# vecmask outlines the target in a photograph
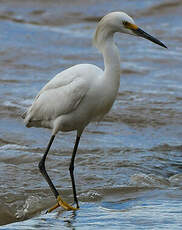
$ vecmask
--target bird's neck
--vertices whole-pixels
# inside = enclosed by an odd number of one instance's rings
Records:
[[[104,68],[105,66],[104,74],[105,72],[104,77],[111,81],[116,82],[114,83],[119,84],[120,78],[120,57],[118,49],[114,42],[114,37],[113,39],[114,33],[116,31],[108,30],[107,27],[101,24],[102,25],[98,25],[98,26],[95,33],[93,41],[95,46],[98,48],[103,55],[104,61]]]
[[[101,51],[103,55],[104,61],[105,72],[106,72],[108,76],[111,74],[111,76],[115,77],[120,78],[120,57],[118,49],[113,40],[113,36],[109,36],[104,42],[101,48]]]

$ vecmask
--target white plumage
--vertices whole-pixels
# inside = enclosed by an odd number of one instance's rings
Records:
[[[25,121],[27,127],[35,126],[36,127],[45,127],[53,129],[53,134],[56,134],[58,130],[65,131],[78,130],[80,133],[88,123],[93,120],[100,120],[109,109],[114,101],[119,84],[116,86],[115,91],[110,90],[110,83],[108,86],[108,91],[103,81],[104,73],[101,69],[96,66],[87,64],[81,64],[72,67],[58,74],[50,81],[45,85],[36,97],[32,105],[29,109],[26,116]],[[108,93],[110,97],[107,99]]]
[[[118,50],[113,40],[113,36],[115,32],[127,33],[131,35],[140,36],[152,41],[166,48],[165,45],[145,32],[135,25],[133,19],[123,12],[113,12],[102,18],[97,27],[94,37],[94,44],[100,51],[103,55],[105,69],[103,70],[94,65],[88,64],[84,64],[76,65],[58,74],[43,87],[36,97],[32,105],[26,113],[24,121],[27,127],[44,127],[52,129],[52,136],[45,153],[39,164],[40,171],[46,179],[58,202],[56,207],[60,205],[68,210],[76,209],[61,200],[60,196],[46,172],[45,167],[45,161],[47,154],[57,132],[60,131],[66,132],[67,131],[77,130],[77,137],[70,166],[70,171],[72,182],[74,200],[79,208],[76,194],[76,190],[73,173],[74,165],[74,160],[79,142],[82,132],[89,122],[100,120],[111,108],[116,97],[120,83],[120,59]]]

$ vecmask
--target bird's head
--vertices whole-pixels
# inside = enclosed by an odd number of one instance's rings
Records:
[[[130,16],[123,12],[111,12],[102,18],[97,27],[95,35],[94,40],[99,40],[99,34],[102,34],[102,39],[104,39],[106,35],[107,36],[108,36],[116,32],[118,32],[132,35],[142,37],[155,43],[165,48],[167,48],[163,43],[156,38],[145,32],[136,25],[134,21]]]

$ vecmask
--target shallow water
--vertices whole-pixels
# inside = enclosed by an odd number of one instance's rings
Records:
[[[182,2],[173,0],[147,1],[98,1],[57,1],[41,0],[35,1],[7,0],[0,3],[0,25],[1,29],[0,38],[0,136],[0,229],[34,229],[38,227],[42,229],[142,229],[181,229],[182,210],[181,206],[182,194],[182,120],[182,82],[181,77],[182,43],[182,24],[181,20]],[[111,112],[98,124],[90,124],[85,131],[80,144],[76,160],[75,177],[81,209],[76,212],[64,212],[61,208],[50,214],[45,215],[45,211],[56,202],[46,183],[40,174],[37,166],[46,146],[50,136],[50,131],[45,129],[25,128],[20,115],[31,103],[36,94],[47,81],[57,73],[72,65],[80,63],[93,63],[103,68],[103,61],[101,56],[93,46],[91,40],[96,24],[100,18],[108,12],[121,9],[134,17],[137,24],[146,31],[160,39],[168,46],[168,50],[163,49],[156,45],[142,39],[120,35],[116,35],[116,42],[120,49],[122,73],[119,94]],[[75,138],[75,133],[58,134],[48,157],[47,168],[55,184],[66,200],[72,203],[72,196],[71,183],[68,169]]]

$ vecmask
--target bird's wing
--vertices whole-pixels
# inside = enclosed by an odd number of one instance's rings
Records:
[[[62,72],[62,75],[56,75],[39,93],[36,97],[32,105],[27,112],[25,119],[26,124],[30,122],[30,121],[53,120],[60,115],[69,113],[76,109],[82,100],[85,96],[89,88],[89,82],[78,74],[76,75],[72,75],[64,79],[64,72]]]
[[[51,89],[55,89],[60,87],[65,86],[69,84],[74,80],[79,77],[79,74],[77,74],[72,71],[71,72],[72,68],[68,68],[70,69],[64,70],[64,71],[59,73],[46,84],[40,91],[36,97],[36,98],[45,91]]]

